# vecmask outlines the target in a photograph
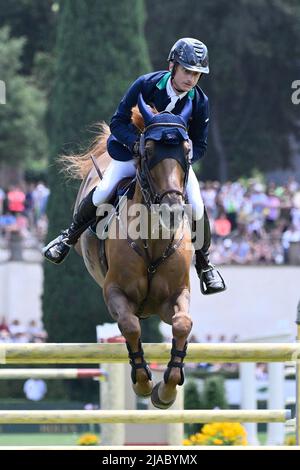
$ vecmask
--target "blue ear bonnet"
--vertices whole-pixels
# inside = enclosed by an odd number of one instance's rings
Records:
[[[144,133],[145,141],[150,139],[152,140],[159,141],[165,144],[176,145],[180,144],[183,141],[189,139],[184,120],[182,119],[180,115],[175,115],[168,112],[163,113],[155,114],[148,124]],[[177,127],[178,125],[185,126],[184,127]]]

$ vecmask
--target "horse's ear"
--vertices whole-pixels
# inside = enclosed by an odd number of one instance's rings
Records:
[[[192,100],[189,98],[188,98],[183,109],[182,110],[180,114],[181,117],[185,123],[186,127],[188,123],[188,121],[192,113],[192,108],[193,108],[192,104]]]
[[[141,113],[144,119],[145,125],[146,126],[147,126],[149,122],[150,122],[154,115],[150,108],[149,107],[145,102],[141,93],[140,92],[138,99],[138,106]]]
[[[131,121],[140,132],[143,132],[145,127],[144,120],[137,106],[133,107],[131,111],[132,111]]]

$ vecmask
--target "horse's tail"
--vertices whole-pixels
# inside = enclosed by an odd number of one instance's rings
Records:
[[[109,163],[110,159],[106,151],[107,140],[110,134],[109,126],[104,122],[100,122],[95,125],[97,132],[97,136],[92,142],[87,151],[78,154],[62,155],[58,158],[59,163],[62,167],[61,171],[69,178],[83,180],[89,173],[93,166],[93,162],[91,158],[91,154],[95,157],[101,169],[105,170]]]
[[[110,134],[109,126],[103,121],[95,125],[97,136],[91,144],[88,150],[83,153],[77,154],[65,155],[59,156],[59,163],[62,167],[62,171],[68,178],[83,180],[89,173],[93,166],[91,155],[95,157],[101,171],[104,172],[111,161],[111,158],[107,152],[106,149],[107,140]],[[132,110],[132,123],[135,125],[139,132],[143,132],[144,126],[144,120],[136,105]],[[152,112],[157,113],[157,111],[154,107]]]

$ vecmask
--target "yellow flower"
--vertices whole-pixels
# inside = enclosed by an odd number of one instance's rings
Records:
[[[207,441],[207,437],[204,435],[200,433],[198,434],[197,443],[199,445],[205,445]]]
[[[78,445],[96,445],[100,443],[100,438],[99,438],[94,434],[88,433],[81,435],[77,442]]]
[[[204,425],[200,433],[197,433],[189,437],[190,445],[247,445],[246,435],[246,431],[240,423],[234,423],[221,422],[217,423],[212,423]]]
[[[213,442],[215,445],[222,445],[223,443],[224,442],[220,439],[214,439]]]
[[[184,439],[182,444],[185,446],[189,446],[192,445],[191,441],[188,439]]]
[[[291,446],[296,445],[296,436],[292,434],[290,434],[286,436],[284,444],[288,446]]]

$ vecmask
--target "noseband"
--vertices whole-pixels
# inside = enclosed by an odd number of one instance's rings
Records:
[[[169,194],[176,194],[182,197],[186,203],[186,188],[190,164],[189,155],[176,159],[181,165],[184,171],[184,182],[182,191],[170,188],[161,192],[156,191],[154,182],[150,171],[151,165],[151,162],[154,167],[153,162],[149,161],[145,147],[145,132],[154,127],[166,128],[170,127],[183,128],[187,133],[187,130],[185,126],[178,123],[153,123],[145,128],[144,132],[140,137],[140,150],[139,154],[140,160],[140,168],[137,169],[137,180],[141,189],[141,190],[145,204],[149,210],[152,204],[156,204],[160,205],[165,196]],[[182,141],[178,144],[170,144],[169,147],[178,148],[178,145],[182,145]],[[165,157],[160,159],[161,160],[173,157]],[[161,143],[167,143],[162,140]]]

